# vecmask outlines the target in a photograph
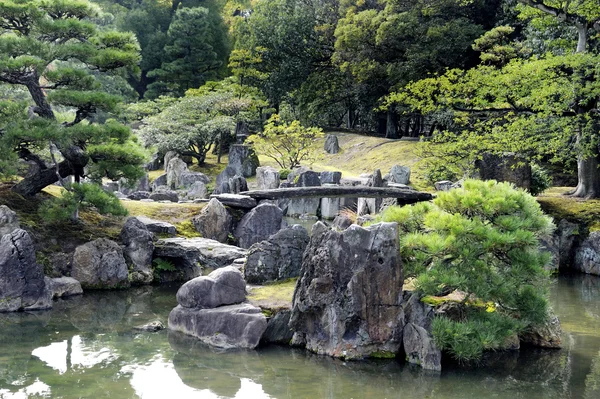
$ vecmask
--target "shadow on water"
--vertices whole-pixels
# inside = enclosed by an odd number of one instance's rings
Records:
[[[348,362],[285,347],[271,346],[256,350],[220,351],[206,346],[193,338],[174,332],[144,333],[134,331],[131,327],[158,319],[165,323],[170,310],[175,304],[176,287],[145,287],[124,291],[87,293],[83,296],[57,301],[53,310],[46,312],[0,314],[0,398],[32,397],[147,398],[400,398],[600,398],[600,278],[588,276],[561,276],[552,290],[552,304],[565,329],[563,350],[527,350],[489,354],[480,364],[468,366],[446,364],[442,373],[426,372],[393,359]]]

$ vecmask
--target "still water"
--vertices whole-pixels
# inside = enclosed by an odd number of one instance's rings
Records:
[[[393,361],[345,362],[282,347],[269,347],[254,351],[222,352],[208,348],[185,336],[166,332],[144,333],[134,331],[131,327],[158,319],[166,323],[168,313],[175,304],[176,287],[147,287],[120,292],[95,293],[56,302],[53,311],[30,313],[0,314],[0,398],[219,398],[478,398],[600,398],[600,278],[587,276],[559,277],[553,289],[552,303],[563,324],[565,348],[561,350],[532,350],[491,356],[479,365],[468,367],[447,364],[441,374],[427,372]]]

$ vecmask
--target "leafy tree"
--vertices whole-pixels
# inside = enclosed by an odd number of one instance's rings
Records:
[[[314,146],[315,139],[323,136],[322,130],[314,127],[307,128],[303,126],[297,120],[287,123],[280,120],[279,115],[275,114],[269,120],[263,132],[249,137],[248,141],[252,143],[256,152],[275,160],[282,169],[292,169],[299,166],[304,161],[310,162],[314,160],[316,153]]]
[[[99,76],[134,68],[139,61],[139,49],[133,34],[98,29],[92,20],[98,13],[97,8],[86,0],[8,0],[0,3],[0,82],[25,88],[29,95],[29,103],[11,104],[10,100],[1,100],[0,131],[0,150],[3,154],[3,175],[12,174],[15,169],[11,167],[18,157],[34,165],[29,172],[13,189],[24,195],[33,195],[48,185],[68,176],[74,176],[76,182],[87,175],[96,180],[104,176],[115,179],[122,177],[137,178],[143,173],[139,167],[144,158],[129,130],[118,123],[101,124],[93,121],[99,111],[112,112],[117,106],[120,97],[102,92]],[[56,108],[67,111],[68,120],[58,121]]]
[[[148,86],[147,96],[151,98],[161,94],[174,94],[181,97],[188,88],[196,88],[217,76],[227,52],[227,45],[221,36],[216,32],[214,19],[207,8],[198,7],[194,8],[182,8],[178,9],[169,27],[167,34],[167,44],[165,48],[165,57],[160,67],[149,72],[148,76],[154,78],[155,82]]]
[[[543,266],[549,261],[548,254],[539,250],[538,238],[552,231],[551,219],[544,215],[535,199],[523,191],[514,189],[510,184],[490,181],[465,180],[463,188],[440,193],[432,203],[422,203],[412,206],[388,208],[379,218],[384,221],[399,222],[401,254],[408,275],[416,277],[415,286],[423,295],[442,296],[457,290],[465,294],[458,306],[460,310],[452,320],[437,316],[433,326],[433,333],[437,344],[461,360],[469,360],[480,357],[483,351],[501,348],[507,338],[545,320],[547,316],[547,289],[549,280]]]

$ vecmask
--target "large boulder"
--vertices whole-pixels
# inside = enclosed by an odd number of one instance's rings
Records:
[[[166,222],[149,218],[144,216],[138,216],[137,219],[145,226],[147,230],[153,233],[161,235],[175,236],[177,233],[177,229],[173,224]]]
[[[393,165],[391,169],[389,175],[388,180],[390,183],[409,184],[410,180],[411,169],[409,167],[397,165]]]
[[[166,188],[167,182],[167,175],[166,173],[157,177],[153,182],[151,187],[152,191],[156,191],[159,187],[165,186]]]
[[[186,196],[189,199],[203,199],[207,198],[207,189],[206,184],[200,181],[196,181],[188,188]]]
[[[428,370],[441,370],[441,351],[435,344],[432,332],[432,324],[435,313],[432,307],[422,302],[419,293],[404,292],[404,302],[402,305],[402,315],[404,327],[403,334],[403,348],[408,362],[419,366]]]
[[[186,308],[179,305],[170,312],[168,322],[168,329],[193,336],[210,345],[226,349],[233,348],[240,348],[253,349],[258,345],[263,334],[267,327],[266,317],[262,313],[260,308],[245,303],[243,304],[229,305],[211,309],[198,309]]]
[[[309,241],[309,235],[305,228],[299,225],[293,225],[277,232],[266,240],[254,244],[249,248],[247,258],[244,267],[244,277],[248,283],[261,284],[266,282],[286,279],[299,276],[301,267],[303,254]]]
[[[232,168],[235,172],[234,175],[239,175],[245,177],[255,176],[257,167],[260,166],[258,158],[254,151],[251,147],[246,145],[235,144],[230,147],[228,158],[228,166]]]
[[[241,219],[234,233],[234,237],[238,240],[239,246],[243,248],[248,248],[253,244],[264,240],[268,238],[273,234],[280,230],[284,223],[282,210],[275,205],[268,203],[263,203],[254,208]]]
[[[259,190],[274,189],[279,188],[280,182],[280,177],[279,172],[275,169],[271,167],[258,167],[256,170],[256,177],[257,189]]]
[[[305,344],[307,349],[317,353],[350,359],[374,356],[395,356],[402,344],[402,329],[403,325],[402,302],[403,275],[399,255],[398,228],[397,223],[381,223],[365,228],[354,225],[341,232],[329,228],[318,221],[313,227],[310,242],[304,254],[300,279],[295,289],[290,326],[295,332],[294,342]]]
[[[145,224],[135,217],[129,217],[125,223],[122,229],[119,237],[124,246],[124,256],[127,262],[131,267],[130,281],[134,284],[150,284],[153,280],[152,261],[154,249],[153,234],[147,228]]]
[[[574,269],[587,274],[600,275],[600,231],[594,231],[587,237],[575,251],[576,257],[575,255]]]
[[[178,237],[172,238],[160,239],[156,242],[154,256],[169,260],[173,263],[178,270],[178,280],[183,281],[189,280],[200,275],[202,268],[210,268],[215,269],[230,265],[237,259],[244,258],[247,252],[246,250],[235,246],[224,244],[214,240],[198,237],[188,239]]]
[[[230,193],[229,183],[229,179],[234,177],[236,174],[236,169],[231,166],[227,166],[216,178],[215,189],[212,194]]]
[[[54,298],[58,298],[71,296],[83,294],[83,291],[80,282],[75,279],[71,277],[61,277],[57,278],[47,279],[50,283],[51,290]]]
[[[229,193],[234,194],[238,194],[241,192],[248,191],[248,185],[246,180],[243,176],[236,175],[235,176],[229,179],[228,183]]]
[[[192,222],[195,228],[203,237],[221,242],[226,242],[231,231],[233,223],[233,218],[225,207],[217,199],[212,198],[199,214],[192,218]]]
[[[170,160],[167,167],[167,187],[172,190],[178,189],[180,185],[180,181],[181,177],[184,173],[189,173],[188,168],[186,163],[178,157],[175,157]]]
[[[191,187],[195,183],[199,182],[204,184],[208,184],[211,179],[206,175],[202,173],[198,172],[192,172],[186,171],[179,176],[179,178],[176,182],[176,188],[186,189]]]
[[[294,334],[293,330],[289,327],[289,323],[291,312],[289,309],[284,309],[279,311],[268,319],[267,327],[261,338],[261,343],[273,343],[277,344],[288,345],[292,339]]]
[[[179,197],[176,191],[165,189],[160,189],[160,188],[153,192],[149,195],[149,199],[151,199],[155,201],[164,201],[177,202],[179,201]]]
[[[483,155],[482,159],[477,161],[475,165],[479,170],[481,179],[486,180],[493,180],[513,183],[515,186],[526,189],[530,189],[531,185],[532,175],[531,167],[525,158],[514,153],[505,153],[501,155],[487,153]]]
[[[339,144],[338,137],[332,134],[328,134],[325,139],[324,148],[325,151],[330,154],[336,154],[338,153],[340,149]]]
[[[125,288],[129,287],[130,283],[128,279],[128,268],[121,248],[116,242],[102,238],[87,243],[77,247],[74,252],[71,276],[79,281],[84,289],[104,289]]]
[[[23,310],[38,310],[52,308],[52,291],[49,283],[49,279],[45,279],[42,266],[36,262],[34,245],[28,233],[20,228],[0,237],[0,312],[9,312]]]
[[[245,288],[246,284],[240,271],[236,268],[232,266],[227,266],[211,272],[208,276],[197,277],[183,284],[177,293],[177,301],[182,307],[199,309],[210,308],[214,308],[225,305],[229,305],[243,302],[246,298]]]
[[[120,179],[118,182],[119,192],[123,193],[124,195],[128,195],[135,192],[142,191],[150,191],[150,187],[148,174],[143,175],[138,181],[132,182],[124,178]]]
[[[17,214],[5,205],[0,205],[0,237],[6,234],[11,234],[14,230],[20,229],[20,225],[18,219]]]
[[[527,345],[544,348],[561,348],[562,344],[561,342],[562,332],[560,321],[557,316],[551,313],[547,321],[540,325],[532,326],[526,331],[519,335],[519,339],[522,344]]]

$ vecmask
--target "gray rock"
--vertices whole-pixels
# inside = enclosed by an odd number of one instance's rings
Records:
[[[353,221],[347,216],[342,214],[335,217],[332,224],[334,227],[340,230],[344,230],[353,224]]]
[[[320,203],[320,208],[319,206],[321,218],[330,220],[335,218],[339,214],[340,208],[340,198],[321,198]]]
[[[340,184],[342,173],[338,171],[332,171],[334,172],[326,171],[325,171],[320,173],[320,180],[321,184]]]
[[[103,188],[104,190],[109,192],[113,192],[113,193],[119,190],[119,186],[118,182],[112,181],[110,181],[103,184]]]
[[[265,203],[254,208],[241,219],[234,233],[235,238],[238,240],[240,248],[248,248],[253,244],[264,240],[268,238],[273,234],[280,230],[284,223],[282,210],[273,204]]]
[[[151,199],[155,201],[164,201],[177,202],[179,201],[179,197],[176,191],[169,190],[157,189],[157,190],[151,193],[149,197],[149,199]]]
[[[177,157],[170,159],[168,164],[167,171],[167,187],[172,190],[180,189],[180,183],[183,173],[189,173],[187,165],[184,161]]]
[[[229,185],[229,179],[234,177],[236,174],[236,170],[233,166],[228,166],[216,177],[216,188],[213,192],[213,194],[217,194],[228,193],[230,192]],[[225,186],[226,183],[226,188]]]
[[[22,229],[18,229],[3,235],[0,239],[0,312],[10,312],[22,310],[37,310],[48,309],[52,307],[52,292],[49,286],[49,279],[45,279],[42,266],[36,262],[34,246],[28,233]]]
[[[214,240],[198,237],[187,239],[178,237],[174,238],[161,239],[156,242],[154,256],[173,260],[176,265],[188,271],[184,274],[189,277],[182,280],[185,281],[198,276],[201,270],[199,266],[214,269],[230,265],[237,259],[246,257],[247,252],[246,250],[235,246],[224,244]]]
[[[559,258],[558,267],[562,270],[566,270],[574,267],[573,262],[576,256],[575,250],[581,241],[584,234],[584,228],[575,223],[570,222],[565,219],[561,219],[554,234],[558,239],[558,248]]]
[[[446,180],[442,180],[444,181],[439,181],[434,183],[434,186],[437,191],[448,191],[452,189],[454,184],[453,182]]]
[[[298,174],[298,178],[295,182],[296,187],[308,187],[321,186],[320,175],[316,172],[309,170]]]
[[[289,173],[287,178],[286,181],[291,184],[295,185],[295,183],[298,179],[299,175],[307,171],[311,171],[309,170],[311,169],[305,166],[300,166],[296,168],[295,168]]]
[[[309,235],[305,228],[299,225],[294,225],[283,229],[274,234],[267,240],[256,243],[251,246],[248,251],[246,262],[244,266],[244,277],[248,283],[255,284],[262,284],[266,282],[281,280],[299,276],[301,267],[303,254],[309,241]]]
[[[179,305],[170,312],[168,326],[169,330],[178,331],[193,336],[210,345],[222,348],[241,348],[254,349],[259,343],[262,335],[267,327],[267,321],[260,309],[249,304],[237,304],[211,309],[195,309],[185,308]]]
[[[154,278],[152,268],[152,261],[154,249],[153,234],[147,228],[145,224],[135,217],[129,217],[125,223],[122,229],[119,237],[124,246],[124,256],[127,263],[131,266],[130,281],[134,284],[150,284]]]
[[[14,230],[20,229],[20,225],[18,219],[17,214],[5,205],[0,205],[0,237],[6,234],[11,234]]]
[[[537,326],[533,326],[519,336],[521,344],[544,348],[561,348],[561,341],[562,331],[559,319],[554,314],[550,314],[549,319],[544,324]]]
[[[506,153],[499,155],[487,153],[483,155],[482,159],[477,161],[475,165],[479,170],[480,176],[482,180],[494,180],[504,182],[510,182],[521,188],[530,189],[532,176],[531,167],[528,161],[522,156],[512,153]]]
[[[83,294],[83,290],[79,281],[71,277],[62,277],[58,278],[49,279],[51,290],[52,290],[53,298],[57,298]]]
[[[156,332],[164,329],[165,328],[162,322],[158,320],[157,320],[150,322],[143,325],[135,326],[133,328],[134,330],[148,332]]]
[[[128,180],[123,178],[118,181],[119,189],[118,191],[125,195],[129,195],[135,192],[140,191],[150,191],[150,186],[148,176],[148,174],[146,174],[136,182],[132,183]]]
[[[324,148],[325,151],[330,154],[336,154],[338,153],[340,149],[339,144],[338,137],[332,134],[328,134],[325,139]]]
[[[213,194],[230,194],[231,192],[229,181],[223,181],[222,183],[215,188],[215,190],[213,190]]]
[[[291,310],[282,310],[278,312],[267,321],[267,327],[261,338],[261,343],[270,343],[288,345],[292,339],[294,334],[289,326],[289,322],[291,314]]]
[[[144,224],[148,231],[157,234],[165,234],[170,236],[174,236],[177,234],[177,230],[175,226],[167,222],[157,220],[153,219],[143,216],[137,216],[136,218],[143,224]]]
[[[252,148],[246,145],[235,144],[230,146],[228,161],[228,166],[233,168],[235,172],[234,175],[239,175],[245,177],[255,176],[257,167],[260,166],[258,158]]]
[[[226,242],[231,231],[233,223],[233,218],[225,207],[216,199],[212,198],[199,214],[192,218],[192,222],[195,228],[203,237],[221,242]]]
[[[163,159],[159,153],[154,153],[151,158],[151,159],[145,166],[146,170],[150,171],[154,171],[162,169],[164,157]]]
[[[412,323],[408,323],[404,328],[403,337],[403,344],[406,357],[408,362],[420,365],[423,369],[441,371],[441,352],[436,346],[430,333],[423,328]]]
[[[136,200],[149,199],[150,195],[150,192],[146,191],[137,191],[128,195],[127,197],[132,200]]]
[[[221,203],[226,206],[233,207],[231,208],[251,209],[256,207],[257,203],[255,199],[246,195],[225,193],[225,194],[216,194],[211,195],[211,199],[217,199]]]
[[[174,151],[168,151],[165,155],[164,157],[163,164],[165,168],[165,172],[168,173],[169,168],[169,164],[172,159],[177,158],[180,156]]]
[[[287,199],[281,203],[285,203],[284,207],[286,207],[286,216],[296,217],[306,215],[317,216],[319,212],[321,201],[319,198],[296,198],[292,199]]]
[[[186,196],[189,199],[203,199],[207,198],[207,189],[205,184],[200,181],[196,181],[188,188]]]
[[[600,275],[600,231],[596,231],[589,234],[588,238],[584,240],[581,244],[575,251],[575,256],[574,269],[587,274]]]
[[[200,309],[211,308],[215,308],[220,306],[240,303],[246,300],[245,282],[240,271],[236,268],[232,266],[227,266],[214,271],[207,276],[197,277],[183,284],[177,293],[177,302],[183,307]]]
[[[167,174],[162,174],[155,179],[152,184],[152,191],[156,191],[159,187],[165,186],[166,189],[167,181]]]
[[[410,180],[411,169],[409,167],[397,165],[393,165],[390,171],[389,178],[388,182],[394,183],[405,184],[405,185],[409,184]]]
[[[382,198],[358,198],[357,205],[357,215],[362,216],[362,215],[373,214],[378,213],[381,207],[382,202]],[[369,177],[366,185],[370,187],[384,187],[384,182],[379,169],[376,169]]]
[[[555,234],[549,234],[551,235],[544,236],[539,239],[540,246],[540,250],[546,252],[550,253],[550,261],[543,267],[547,270],[553,273],[558,272],[559,268],[560,253],[559,252],[559,237]],[[576,253],[576,257],[580,254]]]
[[[280,183],[280,177],[279,172],[275,169],[271,167],[258,167],[256,170],[256,181],[258,190],[275,189],[279,187]]]
[[[188,171],[181,174],[176,182],[176,188],[185,189],[191,187],[194,183],[199,182],[206,184],[210,182],[211,178],[202,173],[198,172],[190,172]]]
[[[244,177],[237,175],[233,176],[235,177],[230,178],[228,184],[230,193],[234,194],[238,194],[241,192],[248,191],[248,185],[246,180]]]
[[[318,221],[313,227],[310,242],[304,254],[300,279],[295,288],[290,326],[295,332],[296,342],[305,342],[306,349],[317,353],[352,359],[384,354],[395,355],[402,345],[402,293],[403,275],[399,255],[398,228],[397,223],[380,223],[365,229],[354,225],[341,232],[329,228]]]
[[[73,256],[72,277],[79,281],[83,289],[105,289],[124,288],[129,287],[130,283],[128,279],[128,268],[124,258],[122,249],[118,244],[113,241],[102,238],[87,243],[77,247]]]

